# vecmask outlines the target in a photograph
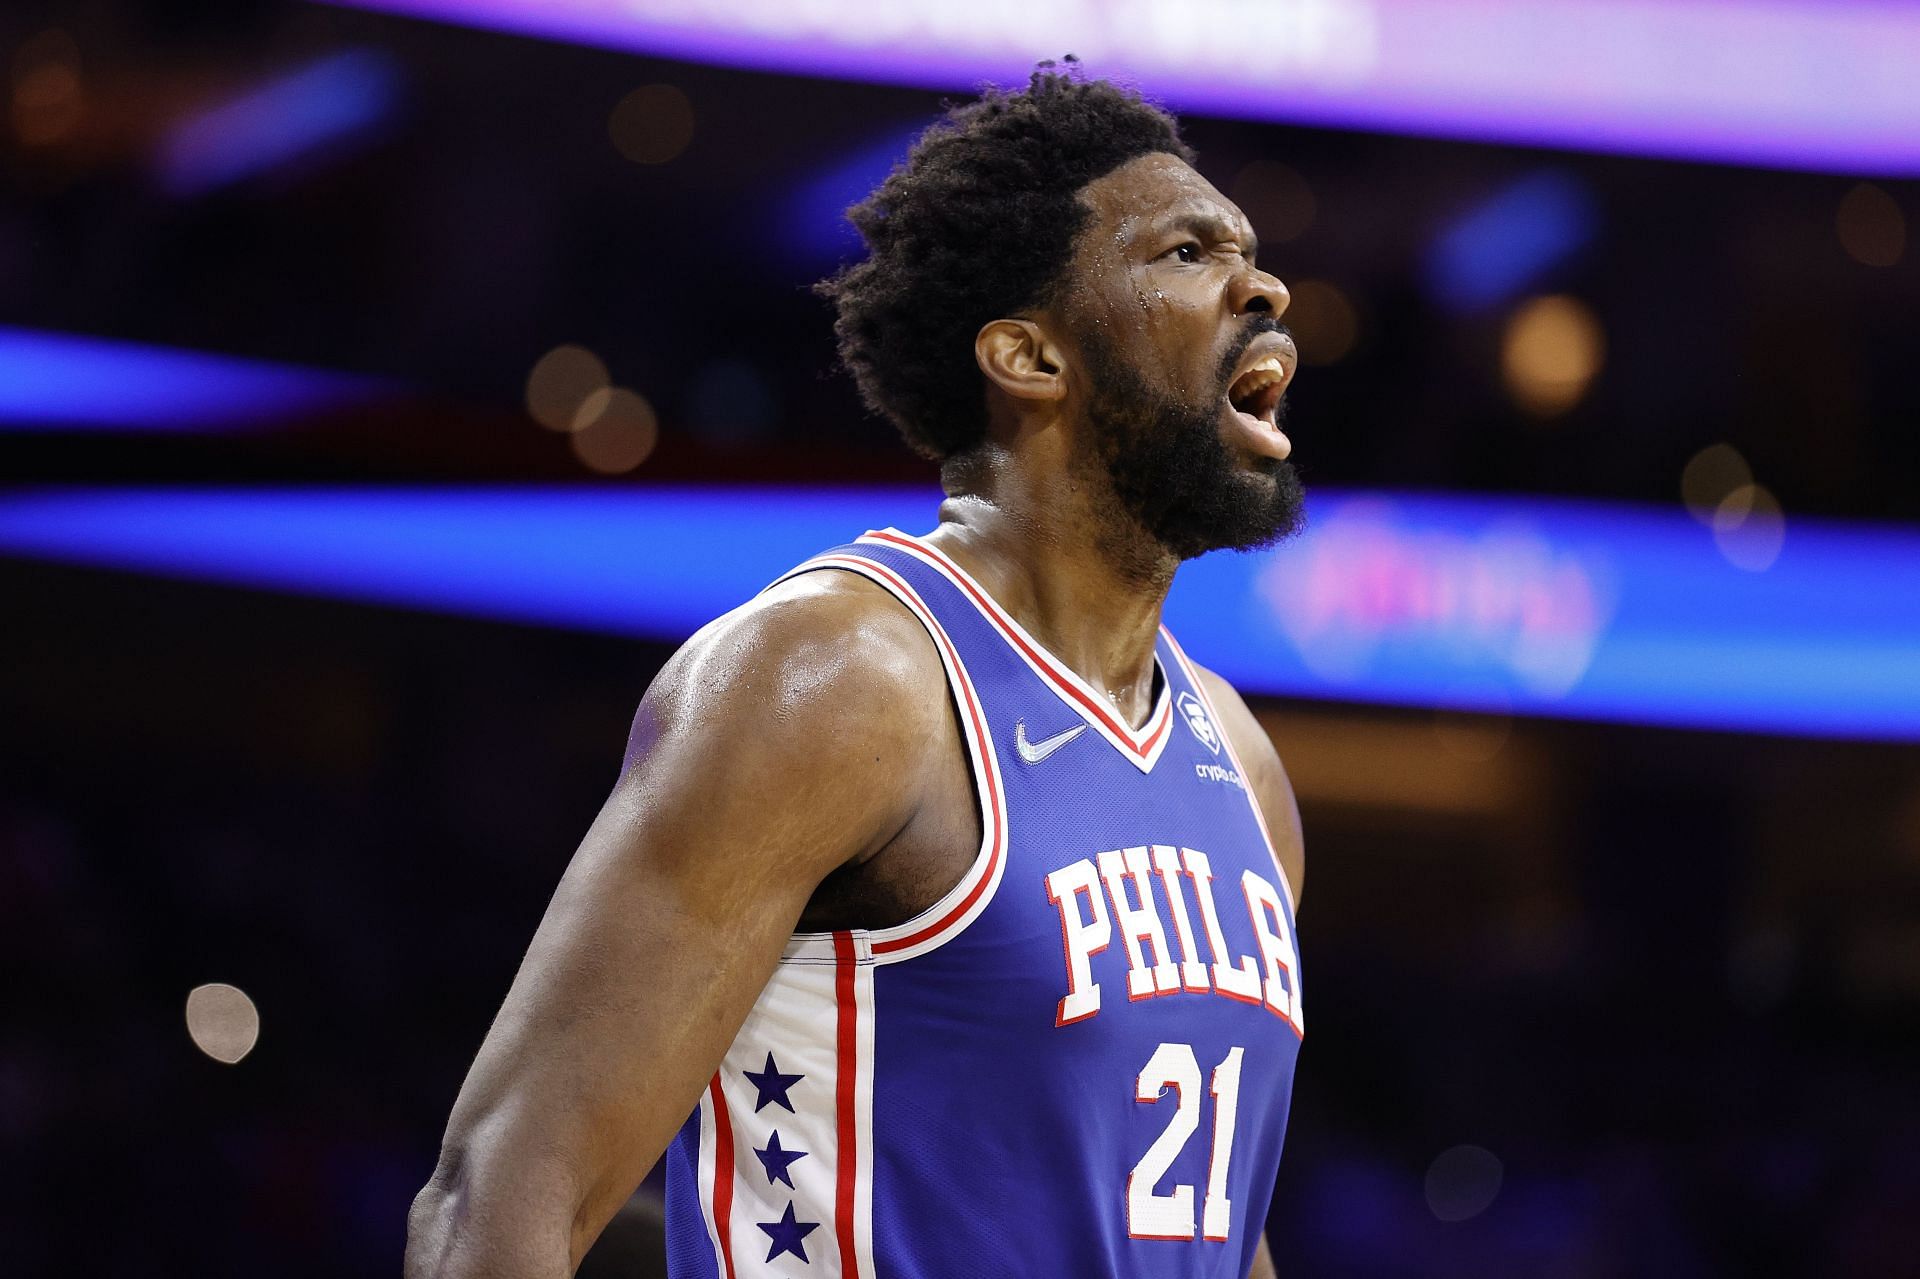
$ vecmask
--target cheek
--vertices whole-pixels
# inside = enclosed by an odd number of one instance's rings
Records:
[[[1213,310],[1155,272],[1135,269],[1115,272],[1114,287],[1079,286],[1073,290],[1079,314],[1114,353],[1154,383],[1181,394],[1197,398],[1217,394],[1217,319]],[[1112,264],[1097,260],[1089,265],[1099,269]]]
[[[1168,382],[1195,396],[1218,393],[1218,326],[1213,311],[1170,289],[1144,289],[1145,302],[1138,312],[1143,343],[1153,354]]]
[[[1129,279],[1129,301],[1124,315],[1116,318],[1124,321],[1144,343],[1168,356],[1175,356],[1181,349],[1190,345],[1195,332],[1199,309],[1189,300],[1149,274],[1139,274]],[[1170,367],[1180,362],[1176,359],[1169,359]]]

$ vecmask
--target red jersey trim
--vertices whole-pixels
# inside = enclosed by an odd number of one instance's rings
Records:
[[[715,1133],[714,1184],[711,1197],[714,1221],[725,1279],[734,1279],[735,1274],[730,1235],[734,1173],[734,1150],[731,1120],[721,1083],[720,1074],[716,1073],[710,1082],[709,1093]]]
[[[857,993],[855,987],[857,955],[853,934],[845,930],[833,933],[836,962],[835,984],[836,1004],[836,1066],[835,1113],[837,1136],[837,1161],[834,1218],[843,1279],[860,1279],[859,1257],[855,1242],[855,1196],[859,1146],[856,1124],[859,1030]]]

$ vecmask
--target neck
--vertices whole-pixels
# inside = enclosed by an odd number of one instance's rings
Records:
[[[1058,659],[1095,688],[1108,693],[1129,723],[1141,725],[1151,713],[1154,693],[1154,649],[1163,603],[1179,562],[1118,509],[1101,476],[1080,476],[1061,470],[1039,476],[1017,465],[1013,456],[988,446],[987,456],[969,460],[964,491],[948,498],[940,508],[940,527],[927,539],[957,561],[1003,608]]]

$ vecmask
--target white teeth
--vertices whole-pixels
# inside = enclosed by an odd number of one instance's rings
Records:
[[[1237,379],[1231,390],[1232,399],[1242,400],[1285,378],[1286,374],[1285,366],[1277,356],[1268,356],[1257,362]]]

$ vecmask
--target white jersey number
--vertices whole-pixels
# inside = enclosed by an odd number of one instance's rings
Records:
[[[1193,1186],[1179,1183],[1167,1194],[1155,1194],[1155,1187],[1199,1125],[1201,1070],[1191,1045],[1162,1042],[1137,1076],[1136,1100],[1157,1103],[1171,1086],[1178,1101],[1168,1124],[1131,1170],[1127,1190],[1129,1235],[1134,1238],[1192,1240],[1197,1236]],[[1234,1134],[1243,1049],[1236,1045],[1213,1070],[1210,1091],[1215,1103],[1208,1180],[1199,1229],[1209,1241],[1225,1241],[1229,1238],[1232,1206],[1227,1194],[1227,1178]]]

